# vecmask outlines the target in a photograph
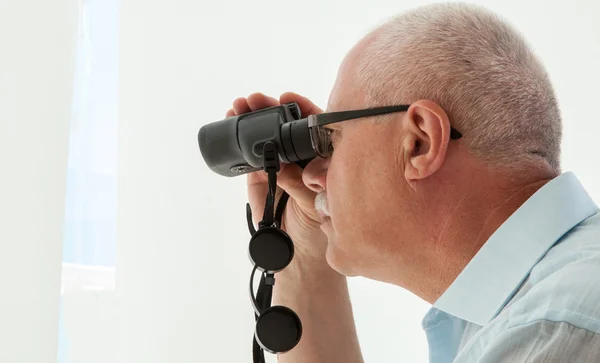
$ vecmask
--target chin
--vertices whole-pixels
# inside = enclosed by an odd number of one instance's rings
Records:
[[[358,276],[353,267],[349,258],[345,255],[343,251],[337,248],[334,244],[330,242],[327,247],[326,252],[326,260],[328,264],[332,269],[341,274],[345,276],[350,277]]]

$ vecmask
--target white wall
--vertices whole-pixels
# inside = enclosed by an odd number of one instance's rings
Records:
[[[116,348],[119,337],[116,330],[118,322],[117,309],[118,304],[115,293],[114,268],[64,263],[62,269],[62,287],[61,285],[63,322],[65,330],[66,340],[61,348],[65,350],[54,362],[61,363],[114,363],[116,359]]]
[[[253,317],[247,289],[250,267],[246,251],[249,238],[245,218],[245,178],[228,179],[212,174],[202,161],[195,136],[203,124],[222,119],[234,98],[259,91],[276,96],[288,90],[306,95],[324,108],[339,65],[345,53],[368,29],[392,14],[426,1],[372,0],[367,6],[366,2],[308,0],[304,2],[261,1],[123,0],[120,12],[119,85],[119,183],[116,287],[119,298],[120,334],[119,362],[250,362]],[[595,1],[564,2],[499,0],[480,2],[508,17],[525,34],[547,66],[556,86],[565,122],[564,167],[577,173],[594,198],[600,202],[600,174],[595,148],[600,119],[589,107],[597,102],[600,71],[596,65],[600,55],[600,8]],[[428,306],[416,297],[393,286],[355,278],[349,282],[363,352],[366,362],[426,362],[427,356],[426,342],[419,323]]]
[[[69,124],[70,116],[78,9],[76,0],[52,0],[13,1],[1,0],[0,6],[0,285],[0,362],[21,363],[56,362],[60,287],[62,233],[64,220],[65,191]]]

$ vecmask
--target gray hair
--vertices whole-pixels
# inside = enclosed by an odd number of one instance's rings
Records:
[[[493,165],[508,167],[541,165],[545,160],[556,173],[560,172],[560,148],[562,133],[561,117],[552,85],[544,68],[520,34],[499,16],[479,6],[460,3],[446,3],[423,6],[395,16],[376,29],[375,37],[368,43],[358,61],[358,82],[365,90],[367,107],[414,102],[420,99],[429,99],[439,104],[448,114],[452,126],[462,132],[465,145],[476,156]]]

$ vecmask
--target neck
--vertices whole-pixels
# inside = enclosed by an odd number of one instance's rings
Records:
[[[449,207],[440,209],[439,220],[443,223],[437,223],[430,229],[433,233],[430,241],[432,245],[421,265],[425,269],[416,275],[423,277],[411,290],[420,297],[432,304],[443,294],[465,267],[495,231],[529,198],[539,189],[548,182],[551,178],[532,180],[509,186],[498,182],[500,175],[491,175],[486,178],[488,183],[478,177],[460,181],[460,192],[451,193],[457,196],[451,200],[447,200],[437,205],[444,205]]]

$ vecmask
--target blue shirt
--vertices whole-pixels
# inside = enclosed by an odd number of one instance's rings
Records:
[[[498,228],[424,317],[422,324],[427,335],[430,363],[562,362],[600,362],[600,214],[597,207],[573,173],[567,172],[553,179],[541,188]]]

